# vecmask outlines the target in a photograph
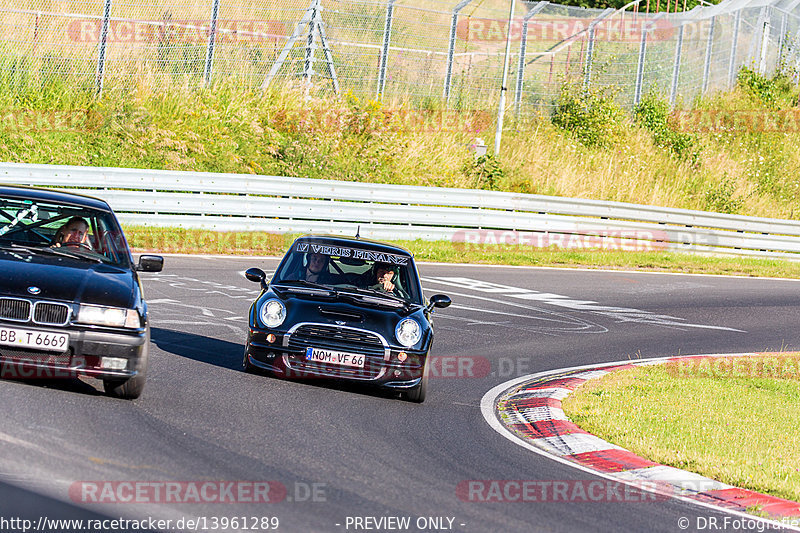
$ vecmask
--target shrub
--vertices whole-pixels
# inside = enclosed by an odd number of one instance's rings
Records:
[[[775,75],[771,78],[766,77],[758,72],[747,67],[742,67],[737,76],[737,86],[754,99],[762,103],[772,109],[778,109],[787,103],[791,106],[792,93],[794,85],[791,77],[782,70],[778,70]]]
[[[464,165],[463,172],[468,178],[472,180],[475,188],[491,190],[500,190],[500,182],[505,179],[506,173],[498,159],[492,154],[487,154],[478,157]]]
[[[606,147],[611,145],[620,132],[624,119],[624,113],[614,101],[613,95],[609,90],[595,89],[585,90],[575,85],[563,84],[557,102],[556,108],[551,118],[553,124],[571,133],[584,145],[590,147]]]
[[[707,210],[721,213],[736,214],[743,205],[743,198],[734,198],[736,189],[735,184],[731,178],[725,176],[722,181],[713,186],[709,186],[705,194],[705,202]]]
[[[670,121],[670,106],[666,99],[651,91],[642,98],[641,102],[634,108],[634,116],[635,122],[649,131],[656,145],[667,149],[680,160],[686,161],[694,166],[698,166],[700,162],[700,154],[697,137],[693,134],[677,131],[675,124]]]

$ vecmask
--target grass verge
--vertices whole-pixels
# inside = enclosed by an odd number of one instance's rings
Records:
[[[800,419],[800,353],[783,353],[769,356],[738,358],[707,358],[614,372],[584,385],[563,402],[564,410],[573,421],[587,431],[653,461],[698,473],[725,483],[800,502],[800,441],[794,438]]]
[[[412,251],[418,261],[529,266],[581,267],[628,270],[637,270],[791,278],[800,278],[800,262],[781,260],[732,257],[710,257],[676,253],[654,252],[636,252],[612,250],[569,250],[524,246],[453,243],[448,241],[398,240],[393,242]],[[256,255],[283,255],[296,235],[259,232],[220,232],[194,229],[127,226],[125,230],[130,245],[137,251],[156,251],[166,253]]]

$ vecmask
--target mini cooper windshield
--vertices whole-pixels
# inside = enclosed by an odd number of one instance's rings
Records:
[[[399,305],[414,304],[422,305],[422,298],[418,277],[409,256],[363,249],[353,246],[332,246],[307,242],[296,242],[279,267],[272,280],[272,286],[284,287],[288,290],[305,291],[323,295],[344,295],[351,294],[398,302]]]
[[[12,250],[16,248],[26,252],[47,255],[67,256],[75,259],[128,267],[130,263],[130,258],[123,235],[113,215],[109,212],[78,205],[52,203],[31,199],[7,197],[1,197],[0,202],[0,247]]]

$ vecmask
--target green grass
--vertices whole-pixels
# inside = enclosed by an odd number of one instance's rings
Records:
[[[28,73],[25,63],[5,65],[0,83],[0,161],[281,175],[324,179],[501,190],[796,219],[800,217],[800,133],[747,130],[696,132],[697,158],[675,157],[675,142],[664,144],[664,132],[656,136],[621,113],[600,114],[598,121],[615,121],[612,134],[598,146],[584,146],[572,121],[552,123],[549,117],[531,116],[515,121],[510,113],[500,155],[477,161],[465,148],[479,137],[491,145],[494,129],[494,96],[467,95],[457,109],[447,109],[441,100],[410,95],[379,102],[347,94],[337,97],[313,90],[308,98],[298,86],[274,87],[263,93],[231,79],[207,88],[192,88],[176,82],[159,87],[145,77],[136,80],[133,90],[123,91],[110,82],[102,98],[95,99],[92,90],[75,89],[86,80],[54,76],[45,80]],[[763,83],[746,79],[734,93],[711,95],[695,107],[710,112],[767,114],[793,110],[798,88],[767,80]],[[84,120],[64,125],[37,122],[38,117],[55,113],[83,113]],[[692,127],[675,120],[670,128]]]
[[[800,262],[780,260],[730,257],[711,257],[677,253],[598,250],[566,250],[554,248],[537,248],[524,246],[453,243],[446,241],[398,240],[393,242],[411,250],[418,261],[483,264],[563,267],[583,267],[628,270],[639,270],[793,278],[800,278]],[[195,229],[128,226],[124,229],[129,242],[136,252],[151,251],[170,253],[254,255],[283,256],[295,235],[260,232],[232,232],[226,233]]]
[[[692,363],[683,362],[618,371],[583,385],[563,402],[564,410],[572,421],[591,433],[656,462],[695,472],[728,484],[796,501],[800,501],[800,441],[795,437],[800,419],[800,354],[773,354],[765,358],[747,358],[739,360],[703,360]]]

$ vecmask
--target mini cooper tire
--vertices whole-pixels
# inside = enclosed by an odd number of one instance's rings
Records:
[[[418,385],[404,392],[404,399],[411,402],[418,403],[422,403],[426,400],[429,371],[428,370],[428,363],[426,362],[424,367],[422,379]]]

